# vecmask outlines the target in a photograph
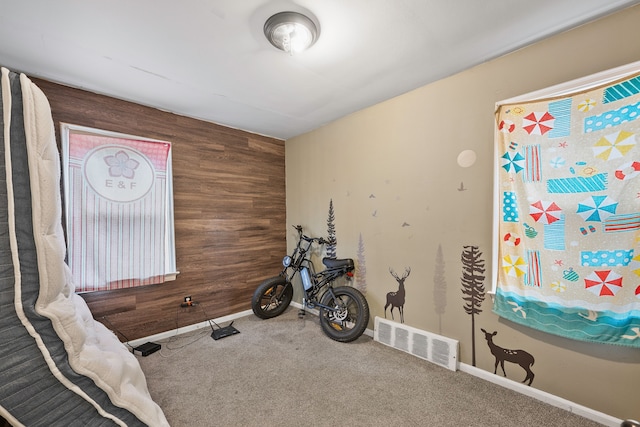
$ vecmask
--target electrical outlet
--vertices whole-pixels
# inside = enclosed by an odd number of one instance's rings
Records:
[[[196,304],[193,301],[191,296],[185,296],[184,299],[183,303],[181,303],[181,307],[190,307]]]

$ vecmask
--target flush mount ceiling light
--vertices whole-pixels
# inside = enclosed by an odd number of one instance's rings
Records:
[[[291,54],[299,53],[305,50],[314,44],[318,37],[318,29],[314,22],[308,17],[302,14],[295,12],[281,12],[272,16],[265,22],[264,29],[264,34],[271,44],[280,49]]]

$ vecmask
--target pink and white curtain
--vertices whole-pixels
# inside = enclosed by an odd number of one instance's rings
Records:
[[[167,193],[167,174],[170,146],[168,142],[117,138],[80,132],[70,132],[68,139],[68,153],[66,172],[68,259],[77,292],[117,289],[163,282],[165,275],[166,213],[168,200]]]

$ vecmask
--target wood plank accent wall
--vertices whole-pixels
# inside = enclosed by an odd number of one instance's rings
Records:
[[[129,289],[82,294],[95,318],[116,331],[123,342],[143,337],[249,309],[252,292],[262,279],[278,274],[281,258],[286,253],[285,196],[285,152],[284,141],[233,129],[37,79],[32,79],[42,90],[49,100],[60,147],[60,122],[68,123],[172,142],[176,257],[179,274],[176,281]],[[199,307],[179,308],[186,295],[191,295]]]

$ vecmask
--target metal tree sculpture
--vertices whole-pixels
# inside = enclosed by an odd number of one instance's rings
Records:
[[[482,312],[481,305],[485,298],[485,294],[484,281],[485,263],[482,258],[482,254],[477,246],[464,246],[461,256],[462,266],[462,276],[461,281],[465,312],[471,316],[472,340],[472,365],[476,367],[475,336],[475,315]]]
[[[334,222],[335,218],[332,199],[330,199],[329,209],[327,222],[328,230],[328,243],[326,247],[326,254],[328,258],[336,259],[336,249],[337,241],[335,233],[335,227]]]

